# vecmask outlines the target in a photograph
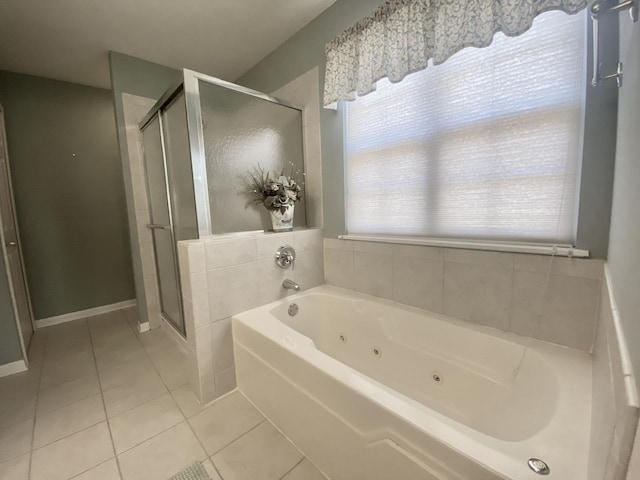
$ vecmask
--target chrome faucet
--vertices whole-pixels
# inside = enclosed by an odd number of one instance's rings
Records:
[[[295,282],[289,279],[285,279],[282,284],[282,287],[286,289],[290,289],[295,291],[299,291],[300,290],[300,286]]]

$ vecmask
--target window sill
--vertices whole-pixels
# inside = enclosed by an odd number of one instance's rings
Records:
[[[396,244],[415,245],[479,250],[546,255],[550,255],[579,258],[589,258],[589,250],[577,249],[570,245],[564,244],[560,245],[528,243],[514,243],[483,241],[463,240],[400,236],[367,235],[351,234],[339,235],[338,238],[345,240]]]

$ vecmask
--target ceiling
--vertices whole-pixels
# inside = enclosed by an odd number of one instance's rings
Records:
[[[112,50],[179,69],[184,67],[229,80],[235,80],[332,4],[336,0],[0,0],[0,69],[110,89],[108,51]]]

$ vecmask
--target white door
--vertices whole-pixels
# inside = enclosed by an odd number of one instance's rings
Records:
[[[1,248],[7,270],[12,297],[14,311],[18,320],[23,343],[23,351],[26,352],[33,332],[33,317],[21,248],[12,190],[4,114],[1,104],[0,107],[0,219],[1,227],[0,238],[2,242]]]

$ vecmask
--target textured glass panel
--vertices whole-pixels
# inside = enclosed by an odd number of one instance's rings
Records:
[[[157,265],[161,304],[163,312],[182,332],[184,330],[179,300],[179,288],[177,282],[174,248],[171,232],[167,230],[154,230],[153,234]]]
[[[178,241],[198,238],[194,191],[189,142],[186,118],[186,110],[184,94],[174,100],[164,113],[163,118],[165,149],[167,160],[175,240]]]
[[[156,117],[147,127],[143,133],[145,152],[145,165],[150,203],[150,215],[152,224],[170,226],[169,205],[167,201],[167,185],[165,175],[159,121]],[[161,305],[164,315],[182,331],[184,331],[180,305],[175,248],[171,230],[153,229],[153,238],[157,269]]]
[[[555,11],[538,16],[529,32],[511,39],[498,32],[489,48],[465,48],[444,63],[410,75],[397,85],[385,80],[378,82],[376,91],[348,104],[346,153],[348,182],[347,221],[348,233],[363,233],[571,243],[574,235],[585,79],[586,11],[573,15]]]
[[[168,207],[166,191],[166,186],[159,121],[157,117],[143,130],[143,135],[145,154],[145,164],[152,223],[162,225],[169,225],[170,221]]]
[[[247,94],[201,81],[200,88],[210,207],[213,233],[222,233],[270,229],[271,225],[267,211],[263,207],[247,206],[247,174],[259,165],[266,171],[298,172],[298,180],[302,181],[304,169],[302,125],[301,111],[264,100]],[[306,226],[305,194],[303,190],[303,199],[296,204],[294,226]]]

